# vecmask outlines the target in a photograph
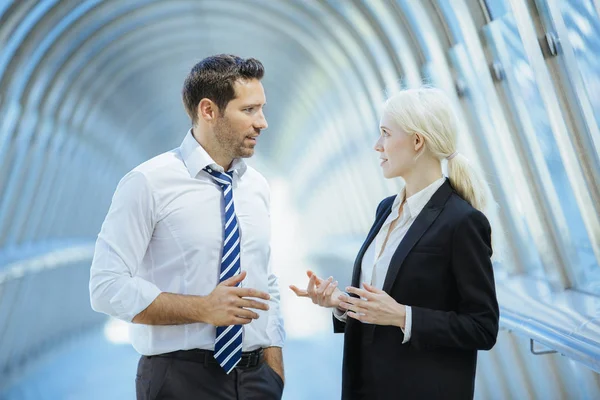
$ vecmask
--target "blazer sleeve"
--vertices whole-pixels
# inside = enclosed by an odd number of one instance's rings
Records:
[[[396,196],[395,195],[386,198],[381,201],[378,206],[376,210],[376,217],[373,225],[370,230],[372,230],[376,222],[380,217],[383,211],[390,202],[393,202]],[[346,324],[346,322],[341,321],[332,314],[332,318],[333,322],[334,333],[344,333]]]
[[[416,347],[449,347],[465,349],[490,350],[494,345],[498,334],[499,318],[499,309],[496,296],[492,264],[491,229],[487,219],[480,211],[474,210],[461,220],[453,234],[451,263],[459,296],[457,311],[441,311],[412,306],[412,323],[411,344]]]
[[[344,322],[335,317],[335,316],[332,311],[333,325],[334,334],[335,333],[343,333],[345,332],[346,322]]]

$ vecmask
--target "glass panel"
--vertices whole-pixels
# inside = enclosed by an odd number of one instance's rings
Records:
[[[559,2],[566,27],[568,31],[568,39],[573,49],[579,70],[581,74],[588,97],[593,108],[596,124],[600,123],[600,19],[596,10],[591,0],[570,0]],[[596,142],[600,141],[600,138],[593,138]]]
[[[486,0],[485,3],[489,13],[492,19],[497,19],[501,17],[511,10],[509,5],[508,5],[506,0]]]
[[[456,15],[456,11],[452,3],[445,0],[438,0],[438,4],[445,18],[445,21],[456,42],[461,42],[463,33],[462,32],[459,21]]]
[[[506,238],[512,241],[511,247],[518,248],[517,253],[520,261],[529,274],[543,279],[547,277],[540,256],[539,248],[544,246],[538,242],[541,236],[534,234],[539,232],[528,219],[532,217],[528,212],[529,208],[523,205],[526,196],[530,196],[526,188],[503,170],[495,173],[499,180],[498,187],[512,187],[516,190],[510,191],[503,190],[506,194],[506,201],[512,208],[512,212],[503,208],[501,212],[508,213],[513,220],[514,224],[513,235]],[[467,109],[473,110],[466,115],[471,116],[471,121],[476,130],[474,134],[484,140],[485,136],[484,131],[489,128],[489,121],[493,119],[484,94],[478,84],[475,72],[468,54],[463,45],[456,45],[450,52],[451,59],[459,75],[459,80],[465,83],[464,93],[465,99],[468,103]],[[514,266],[507,265],[511,272],[515,273]],[[505,183],[510,180],[510,184]]]
[[[560,228],[567,230],[555,233],[563,239],[562,244],[571,247],[567,249],[568,259],[571,264],[565,267],[571,270],[577,287],[584,290],[600,293],[600,273],[581,214],[579,209],[549,122],[549,118],[539,91],[532,68],[529,63],[513,17],[511,13],[490,24],[493,51],[502,64],[506,78],[503,83],[509,97],[527,149],[532,156],[531,165],[538,170],[532,173],[550,200],[556,195],[566,226]],[[550,175],[550,180],[543,180],[545,172]],[[561,216],[547,216],[560,220]]]

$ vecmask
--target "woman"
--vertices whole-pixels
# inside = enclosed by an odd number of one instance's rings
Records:
[[[290,286],[298,296],[311,298],[314,303],[334,310],[334,331],[345,333],[342,387],[342,399],[468,399],[473,398],[477,350],[491,350],[497,338],[499,313],[495,290],[492,263],[491,228],[482,211],[488,202],[486,184],[456,149],[456,123],[449,101],[440,89],[422,88],[402,91],[386,102],[380,125],[380,136],[374,148],[380,155],[384,178],[402,177],[406,185],[398,195],[386,198],[378,205],[375,221],[356,259],[351,286],[342,294],[333,278],[323,280],[308,270],[309,282],[306,291]],[[442,177],[442,159],[448,159],[448,178]]]

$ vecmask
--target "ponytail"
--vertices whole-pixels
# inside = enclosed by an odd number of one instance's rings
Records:
[[[489,203],[489,190],[485,181],[477,169],[473,168],[468,159],[463,155],[459,153],[453,153],[448,159],[448,174],[450,182],[457,193],[473,207],[485,214]]]

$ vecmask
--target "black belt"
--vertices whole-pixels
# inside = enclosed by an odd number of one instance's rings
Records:
[[[163,357],[174,358],[187,361],[202,363],[205,365],[214,364],[218,365],[217,361],[214,357],[214,352],[209,350],[197,349],[193,349],[189,350],[182,350],[151,356],[154,357]],[[236,366],[236,368],[252,368],[263,362],[263,349],[261,348],[250,352],[242,352],[241,360]]]

